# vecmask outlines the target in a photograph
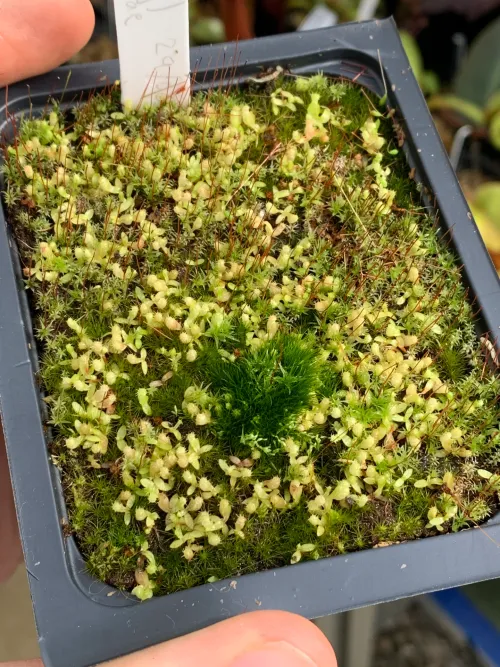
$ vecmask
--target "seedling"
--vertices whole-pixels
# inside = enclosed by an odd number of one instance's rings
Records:
[[[499,380],[489,367],[487,348],[479,342],[455,257],[425,209],[398,148],[393,127],[376,100],[355,85],[319,75],[307,78],[280,74],[260,83],[195,94],[187,108],[168,100],[158,107],[121,110],[118,86],[67,114],[55,102],[44,118],[22,120],[14,143],[5,149],[6,203],[21,255],[26,286],[30,294],[41,363],[41,381],[49,414],[51,456],[62,473],[71,528],[92,575],[143,600],[226,577],[466,528],[484,521],[498,507]]]

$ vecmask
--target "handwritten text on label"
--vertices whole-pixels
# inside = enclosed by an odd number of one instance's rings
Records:
[[[115,0],[115,8],[121,73],[122,99],[138,105],[142,102],[155,103],[166,97],[173,97],[182,102],[189,100],[189,33],[188,0]]]

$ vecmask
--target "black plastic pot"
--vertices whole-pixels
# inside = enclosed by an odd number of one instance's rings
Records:
[[[0,401],[18,513],[42,653],[46,667],[85,667],[195,630],[244,611],[263,609],[284,609],[314,618],[366,605],[500,576],[500,523],[497,516],[481,530],[473,530],[330,558],[245,576],[200,587],[140,603],[89,577],[73,539],[66,539],[60,526],[66,510],[56,469],[49,460],[43,428],[40,393],[34,378],[38,363],[16,248],[0,209]],[[498,279],[465,201],[408,62],[392,20],[343,25],[327,30],[280,36],[231,45],[193,49],[191,62],[201,88],[254,76],[263,69],[279,65],[304,74],[319,71],[355,80],[381,95],[387,86],[388,104],[402,116],[409,165],[440,212],[440,227],[450,234],[473,299],[482,309],[478,327],[495,339],[500,327],[500,288]],[[23,113],[40,113],[50,96],[63,100],[65,106],[118,78],[118,63],[109,62],[93,65],[60,70],[9,89],[7,106],[0,106],[0,130],[11,138],[15,119]]]

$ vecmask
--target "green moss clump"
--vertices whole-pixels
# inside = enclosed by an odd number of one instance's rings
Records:
[[[485,519],[496,509],[499,484],[499,378],[491,375],[474,324],[455,259],[419,202],[404,162],[397,154],[389,121],[362,89],[318,75],[309,79],[285,77],[246,89],[195,94],[189,107],[179,108],[167,101],[160,108],[122,110],[117,89],[97,96],[67,116],[55,105],[46,118],[22,121],[15,144],[6,149],[7,203],[32,300],[43,382],[54,439],[50,448],[62,471],[72,528],[92,574],[142,598],[248,572],[463,528]]]
[[[251,436],[252,444],[267,453],[278,453],[282,450],[280,440],[292,430],[299,414],[308,408],[318,385],[318,366],[315,356],[316,352],[313,346],[289,334],[278,335],[272,339],[266,341],[254,351],[228,364],[220,364],[220,357],[207,372],[211,387],[220,399],[217,414],[217,423],[221,442],[226,443],[230,451],[244,455],[248,448],[247,436]]]

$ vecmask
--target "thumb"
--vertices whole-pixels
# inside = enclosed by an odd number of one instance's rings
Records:
[[[197,667],[201,664],[205,667],[338,667],[332,647],[322,633],[313,624],[299,616],[283,612],[267,611],[260,611],[241,615],[200,631],[122,658],[107,664],[107,667]],[[2,664],[0,667],[44,667],[39,660],[26,662]]]
[[[197,667],[202,664],[206,667],[336,667],[337,663],[332,647],[322,633],[311,623],[301,617],[284,612],[270,611],[261,611],[241,615],[195,633],[123,658],[109,664],[109,667],[149,667],[153,665],[173,667]]]
[[[0,0],[0,86],[45,72],[61,64],[86,44],[92,33],[94,24],[94,15],[90,0]]]

